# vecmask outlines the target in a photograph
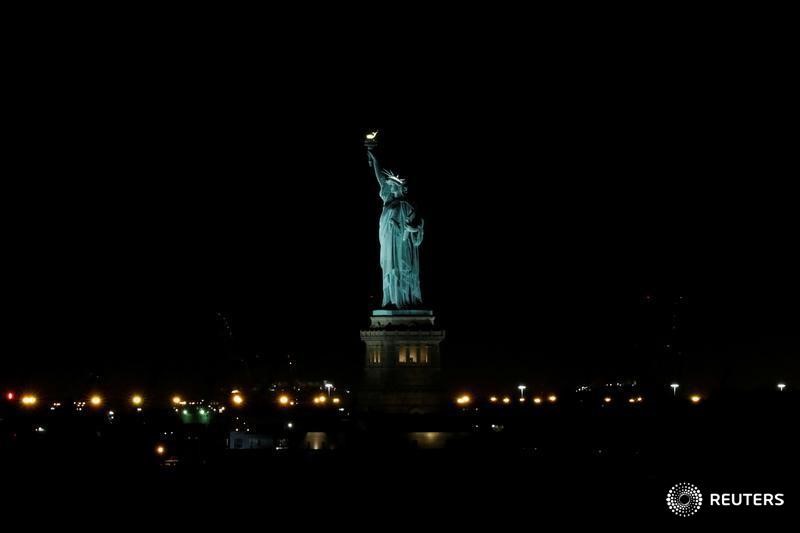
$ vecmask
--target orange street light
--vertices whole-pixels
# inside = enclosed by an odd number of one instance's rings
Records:
[[[456,403],[459,405],[467,405],[472,402],[471,401],[471,397],[469,395],[465,394],[461,396],[460,396],[456,399]]]
[[[38,400],[38,399],[35,395],[27,394],[22,396],[20,402],[21,400],[22,405],[29,407],[31,407],[37,404]]]

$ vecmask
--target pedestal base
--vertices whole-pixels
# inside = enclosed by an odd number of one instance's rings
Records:
[[[433,413],[442,409],[444,405],[441,376],[440,344],[446,333],[435,327],[435,316],[431,310],[376,310],[372,312],[370,328],[360,332],[366,347],[364,378],[358,396],[359,409],[363,411],[399,414]]]

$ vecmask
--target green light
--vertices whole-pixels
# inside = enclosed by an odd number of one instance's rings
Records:
[[[206,411],[204,409],[200,409],[199,412],[199,414],[204,416],[205,414],[206,416]]]
[[[189,414],[188,411],[189,410],[184,409],[182,412],[183,415],[187,415]]]

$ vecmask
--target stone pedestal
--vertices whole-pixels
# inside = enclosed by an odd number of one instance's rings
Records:
[[[370,328],[361,331],[361,338],[366,346],[364,378],[358,396],[359,408],[367,412],[393,413],[397,414],[432,413],[442,409],[444,402],[441,379],[441,367],[440,344],[445,335],[444,331],[436,328],[432,310],[376,310],[372,312]]]

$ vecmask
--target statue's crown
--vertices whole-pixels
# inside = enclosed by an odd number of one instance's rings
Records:
[[[386,170],[383,171],[383,172],[387,178],[396,182],[402,185],[404,185],[406,181],[407,180],[400,177],[400,176],[390,171]]]

